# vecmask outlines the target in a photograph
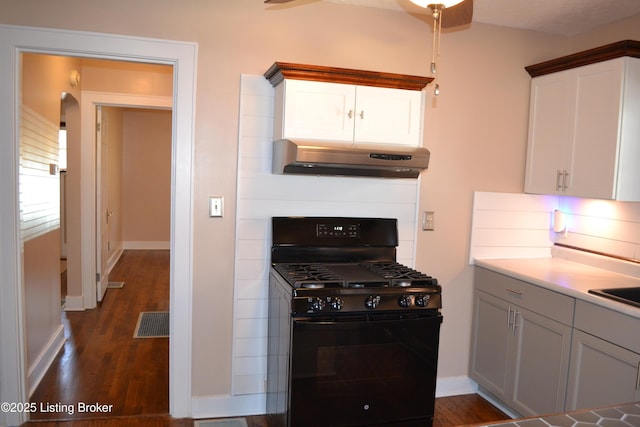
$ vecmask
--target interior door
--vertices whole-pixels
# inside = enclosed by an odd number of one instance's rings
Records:
[[[99,105],[96,110],[96,142],[97,146],[96,173],[96,216],[97,231],[96,242],[96,265],[97,279],[96,289],[97,301],[102,301],[109,282],[108,277],[109,229],[109,220],[110,212],[108,208],[108,204],[107,179],[108,139],[107,135],[108,129],[107,117],[103,113],[102,109]]]

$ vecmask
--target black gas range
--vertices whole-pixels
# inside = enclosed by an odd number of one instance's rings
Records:
[[[431,426],[434,407],[441,306],[441,289],[437,279],[396,262],[398,236],[397,219],[326,217],[273,217],[272,222],[272,266],[269,283],[269,324],[267,406],[270,426],[308,427],[393,425],[397,426]]]

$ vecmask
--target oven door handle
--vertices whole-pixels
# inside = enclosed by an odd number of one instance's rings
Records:
[[[409,316],[405,314],[384,314],[368,315],[350,316],[322,317],[297,317],[293,318],[294,323],[305,326],[321,328],[339,325],[345,327],[349,325],[356,327],[367,325],[395,324],[399,322],[407,322],[414,321],[423,322],[427,321],[432,322],[442,323],[442,316],[439,312],[434,314],[426,314]]]

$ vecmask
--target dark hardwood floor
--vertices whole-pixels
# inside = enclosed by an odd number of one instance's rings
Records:
[[[158,414],[168,414],[168,338],[132,338],[141,311],[169,311],[169,251],[126,251],[109,276],[111,281],[125,281],[125,286],[120,289],[108,289],[103,301],[97,309],[80,312],[62,312],[67,340],[64,347],[32,396],[31,401],[37,404],[38,411],[30,415],[33,420],[49,419]],[[113,405],[107,413],[79,413],[78,402]]]
[[[110,275],[110,281],[123,281],[126,285],[121,289],[109,289],[104,300],[98,309],[84,312],[63,312],[67,341],[63,349],[33,395],[31,401],[46,408],[48,404],[72,405],[76,409],[79,402],[113,405],[108,413],[68,413],[64,407],[33,413],[26,427],[190,427],[195,423],[189,419],[174,419],[168,416],[168,338],[134,339],[133,334],[140,311],[167,311],[169,307],[169,251],[126,251]],[[446,427],[504,420],[508,417],[479,396],[471,395],[437,398],[434,427]],[[266,416],[246,416],[248,427],[267,427]]]

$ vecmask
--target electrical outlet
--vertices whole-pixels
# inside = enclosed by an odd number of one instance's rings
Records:
[[[223,197],[221,196],[211,196],[213,197],[209,197],[209,217],[222,217],[223,215]]]
[[[431,211],[425,211],[424,213],[423,211],[422,224],[422,229],[425,231],[431,231],[435,230],[435,226],[434,222],[435,218],[435,212]]]

